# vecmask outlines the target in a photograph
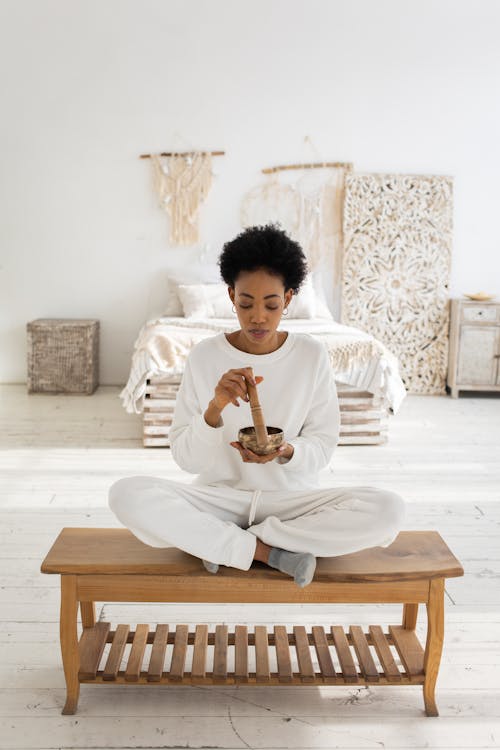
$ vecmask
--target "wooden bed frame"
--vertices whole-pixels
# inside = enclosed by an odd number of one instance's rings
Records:
[[[388,410],[383,405],[380,397],[345,384],[337,382],[341,419],[339,445],[383,444],[387,441],[387,422]],[[148,447],[170,447],[168,435],[172,419],[176,396],[180,383],[181,375],[174,378],[158,377],[148,379],[143,404],[143,446]]]

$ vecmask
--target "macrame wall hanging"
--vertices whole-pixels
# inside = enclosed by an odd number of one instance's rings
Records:
[[[361,328],[382,341],[399,360],[402,378],[409,393],[445,394],[448,353],[448,300],[452,231],[452,178],[444,176],[388,174],[355,174],[347,176],[344,215],[344,251],[341,322]]]
[[[153,173],[153,182],[155,191],[158,195],[160,207],[168,214],[170,221],[169,241],[174,245],[185,245],[194,244],[199,241],[199,210],[211,187],[213,174],[212,169],[212,156],[221,155],[225,152],[211,152],[193,151],[182,153],[162,153],[141,155],[141,158],[151,158]]]
[[[352,170],[352,163],[318,162],[273,167],[262,170],[267,176],[265,181],[251,190],[244,196],[241,207],[241,222],[244,227],[272,222],[279,223],[288,234],[302,246],[310,271],[328,268],[329,275],[333,276],[333,300],[339,300],[342,262],[344,185],[346,174]],[[300,176],[288,183],[283,173],[287,170],[300,170]]]

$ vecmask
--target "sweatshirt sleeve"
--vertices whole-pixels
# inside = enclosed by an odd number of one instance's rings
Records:
[[[173,458],[180,468],[188,472],[198,474],[214,465],[220,456],[220,450],[223,440],[223,421],[221,416],[216,427],[211,426],[204,420],[204,412],[209,404],[201,405],[197,396],[194,383],[190,360],[188,355],[180,387],[177,394],[173,418],[169,434],[169,440]]]
[[[322,345],[322,350],[319,355],[318,369],[313,389],[310,407],[303,425],[298,436],[286,441],[294,447],[294,453],[290,459],[280,458],[275,460],[283,466],[284,471],[295,471],[315,473],[326,467],[329,463],[339,439],[340,427],[340,413],[336,386],[332,369],[326,349]]]

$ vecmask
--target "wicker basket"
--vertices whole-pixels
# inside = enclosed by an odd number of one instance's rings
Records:
[[[99,352],[99,321],[94,319],[38,319],[27,323],[27,385],[29,393],[41,392],[60,393],[93,393],[98,384]]]

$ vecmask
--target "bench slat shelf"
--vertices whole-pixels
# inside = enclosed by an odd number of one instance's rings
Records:
[[[390,644],[387,639],[389,636],[383,633],[382,628],[378,625],[369,625],[369,633],[372,642],[376,650],[377,654],[385,675],[390,682],[401,682],[401,674],[392,654],[390,648]]]
[[[235,629],[235,636],[234,640],[235,646],[235,669],[234,678],[236,683],[244,683],[248,682],[248,646],[249,642],[248,627],[245,625],[237,625]]]
[[[309,644],[305,627],[300,625],[293,626],[294,635],[300,674],[301,678],[303,682],[313,682],[315,674]]]
[[[318,559],[314,580],[301,590],[290,577],[255,561],[247,572],[222,566],[217,575],[208,574],[199,559],[174,548],[157,548],[142,543],[127,528],[63,528],[40,566],[42,572],[61,575],[60,639],[67,694],[63,715],[76,713],[81,684],[153,684],[195,685],[199,684],[318,685],[422,685],[426,715],[438,716],[434,693],[444,639],[444,582],[447,577],[463,576],[463,568],[436,530],[402,531],[389,547],[374,547],[348,554]],[[111,622],[96,622],[96,601],[151,602],[245,602],[314,604],[321,603],[402,603],[402,624],[390,624],[385,632],[380,624],[370,625],[366,631],[359,625],[302,626],[237,624],[233,629],[223,623],[210,627],[206,624],[119,624],[113,629]],[[427,634],[425,644],[421,644],[415,632],[419,602],[427,606]],[[78,607],[81,613],[81,632],[78,636]]]
[[[181,684],[234,684],[240,682],[260,684],[355,684],[392,683],[423,684],[425,677],[423,668],[424,650],[414,633],[399,626],[389,626],[389,632],[383,632],[380,626],[370,626],[367,633],[358,625],[350,625],[347,631],[340,625],[332,625],[332,635],[326,634],[322,626],[312,626],[308,634],[306,626],[293,626],[292,632],[287,632],[286,626],[276,625],[273,633],[267,632],[266,626],[256,625],[254,633],[249,632],[247,626],[236,626],[234,633],[228,631],[228,625],[218,625],[210,632],[206,624],[197,624],[195,632],[189,632],[186,624],[179,624],[170,634],[168,624],[158,624],[154,630],[143,624],[138,625],[135,631],[123,624],[111,631],[111,623],[98,622],[94,627],[84,628],[80,643],[102,643],[102,648],[94,649],[92,659],[85,668],[81,667],[78,677],[81,683],[98,683],[104,681],[127,684],[141,682],[173,682]],[[320,638],[323,646],[316,670],[313,662],[316,643]],[[167,642],[174,646],[169,670],[165,670]],[[278,672],[270,672],[269,666],[272,649],[277,655]],[[386,656],[379,671],[372,655],[378,656],[379,648]],[[208,663],[207,645],[214,645],[212,664]],[[401,667],[396,663],[390,647],[396,647]],[[253,649],[256,671],[248,670]],[[294,649],[299,670],[293,671]],[[153,645],[149,658],[146,653],[145,644]],[[236,664],[234,671],[227,671],[228,662]],[[127,665],[123,671],[115,667],[124,661]],[[335,671],[333,657],[340,665],[340,671]],[[377,627],[376,641],[370,631]],[[104,649],[109,643],[110,647],[107,656]],[[120,654],[120,662],[116,661],[116,654]],[[148,661],[147,670],[141,668]],[[126,654],[125,645],[131,645]]]
[[[169,626],[166,624],[161,624],[156,627],[148,673],[148,681],[153,682],[159,682],[161,679],[168,641],[168,636]]]
[[[109,653],[104,669],[102,673],[103,680],[116,680],[121,662],[124,653],[130,630],[129,625],[124,624],[120,624],[113,634],[112,646]],[[80,668],[79,679],[82,680],[82,668]],[[91,628],[84,628],[84,633]]]
[[[368,642],[360,626],[356,625],[350,625],[349,630],[359,664],[364,678],[366,682],[377,682],[379,679],[379,674],[377,668],[370,651]]]
[[[254,644],[255,650],[256,672],[256,682],[269,682],[270,676],[267,627],[263,626],[255,626]],[[246,681],[248,681],[248,661],[244,662],[242,670],[247,677]],[[245,660],[248,659],[248,649],[246,646],[245,651]],[[248,629],[245,627],[245,635],[248,643]]]
[[[134,636],[125,673],[125,680],[129,682],[136,682],[139,678],[143,658],[146,647],[148,634],[148,624],[138,624],[134,633]]]
[[[312,635],[321,674],[323,675],[323,680],[328,683],[336,681],[335,669],[330,652],[326,634],[322,626],[312,626]]]
[[[94,679],[96,675],[97,669],[107,641],[107,637],[111,627],[111,623],[102,622],[98,622],[95,627],[84,629],[79,643],[80,657],[80,661],[79,678],[90,679]]]
[[[208,625],[204,624],[197,624],[194,642],[194,647],[191,673],[192,673],[193,678],[204,678],[206,670],[206,658],[208,642]]]

